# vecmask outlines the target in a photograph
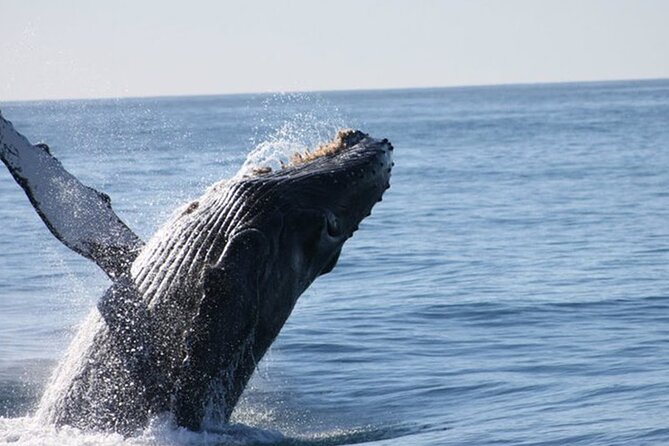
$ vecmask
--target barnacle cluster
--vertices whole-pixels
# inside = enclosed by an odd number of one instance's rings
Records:
[[[349,140],[356,132],[351,129],[343,129],[338,131],[334,139],[327,143],[319,146],[315,149],[311,151],[308,150],[302,153],[296,152],[291,156],[289,166],[295,166],[309,162],[321,157],[335,154],[349,147]]]
[[[337,133],[333,140],[327,143],[321,145],[312,150],[308,150],[304,152],[296,152],[291,155],[288,163],[280,162],[282,169],[302,165],[324,156],[333,155],[349,147],[363,136],[361,133],[351,129],[340,129]],[[258,175],[268,174],[272,172],[272,168],[268,166],[257,167],[252,170],[253,174]]]

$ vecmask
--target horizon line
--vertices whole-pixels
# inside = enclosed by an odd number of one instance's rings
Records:
[[[219,93],[171,94],[114,96],[49,98],[0,100],[2,104],[37,102],[83,101],[123,100],[146,99],[190,98],[205,97],[244,96],[259,95],[306,94],[331,93],[343,93],[422,90],[452,89],[509,87],[552,85],[587,84],[598,84],[628,82],[641,82],[668,81],[669,77],[643,77],[641,78],[600,79],[557,81],[514,82],[471,84],[461,84],[434,86],[421,86],[364,88],[307,89],[303,90],[277,90]]]

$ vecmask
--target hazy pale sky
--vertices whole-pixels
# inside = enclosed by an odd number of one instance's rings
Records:
[[[347,0],[327,1],[305,0],[190,1],[154,0],[0,0],[0,100],[203,94],[251,92],[444,86],[509,83],[656,78],[669,78],[669,0],[463,0],[457,1],[403,0]]]

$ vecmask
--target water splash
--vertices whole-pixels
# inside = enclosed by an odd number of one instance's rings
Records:
[[[138,436],[128,438],[116,433],[83,431],[78,429],[65,426],[57,428],[49,425],[44,425],[37,420],[29,417],[13,418],[0,418],[0,444],[14,444],[24,446],[82,446],[86,445],[107,446],[161,446],[222,445],[239,446],[284,443],[285,437],[279,433],[237,424],[225,425],[218,429],[199,432],[193,432],[176,426],[172,418],[168,416],[160,416],[153,419],[147,428],[142,431]]]
[[[250,426],[242,424],[230,424],[200,432],[195,432],[176,426],[172,417],[162,415],[154,418],[145,429],[135,437],[126,437],[117,433],[84,431],[66,426],[57,428],[50,425],[43,425],[31,417],[9,418],[0,417],[0,444],[7,445],[34,446],[213,446],[253,446],[264,445],[287,446],[332,446],[358,444],[399,438],[421,431],[421,429],[393,426],[378,429],[371,426],[345,429],[335,428],[287,436],[275,430]]]
[[[263,103],[262,109],[263,115],[258,118],[258,123],[254,128],[254,135],[250,141],[254,148],[247,156],[245,161],[237,175],[241,176],[250,174],[253,170],[262,167],[269,167],[275,170],[280,169],[282,165],[288,163],[292,155],[297,152],[304,152],[331,140],[339,129],[346,127],[344,117],[340,111],[315,94],[293,93],[282,93],[268,97]],[[268,127],[266,123],[274,123],[273,127]]]

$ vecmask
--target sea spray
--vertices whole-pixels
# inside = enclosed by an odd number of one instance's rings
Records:
[[[104,323],[97,309],[93,308],[79,328],[65,355],[52,374],[38,405],[35,415],[35,419],[40,423],[45,424],[49,422],[46,420],[53,419],[53,412],[59,409],[56,403],[60,394],[62,393],[67,385],[72,383],[73,378],[83,366],[82,358],[86,358],[86,351],[94,346],[93,340],[96,334],[102,327]]]
[[[254,136],[249,140],[254,149],[250,151],[237,175],[249,175],[255,168],[269,167],[275,170],[288,163],[292,155],[310,150],[332,139],[338,130],[347,126],[341,112],[322,98],[318,96],[299,93],[282,93],[269,96],[263,102],[262,115],[256,117],[256,124],[254,128]]]

